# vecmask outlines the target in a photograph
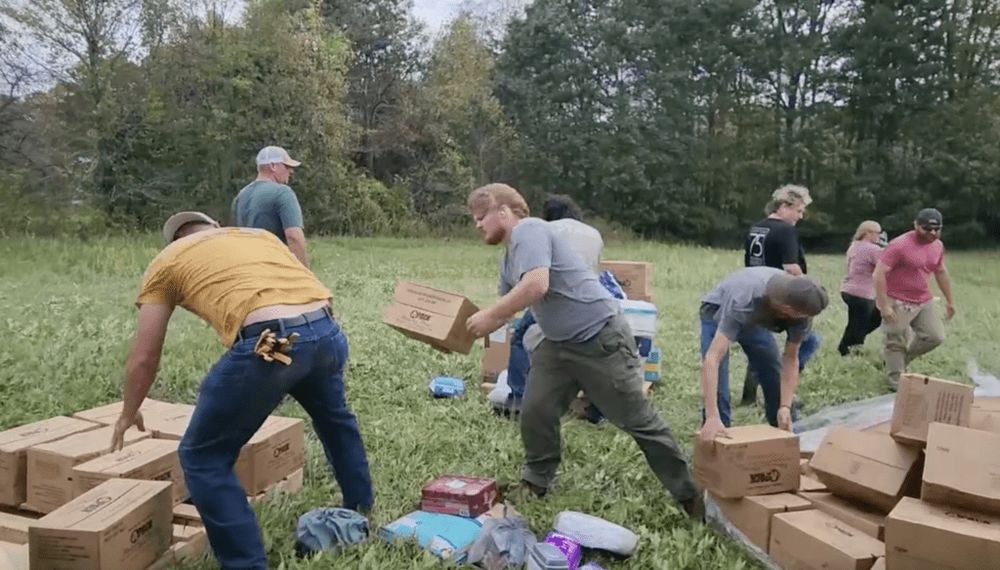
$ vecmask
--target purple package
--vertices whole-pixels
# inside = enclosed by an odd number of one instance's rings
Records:
[[[562,534],[555,532],[549,532],[546,536],[543,542],[551,544],[558,548],[566,557],[568,564],[568,570],[578,570],[579,565],[582,557],[582,547],[576,542],[570,538]]]

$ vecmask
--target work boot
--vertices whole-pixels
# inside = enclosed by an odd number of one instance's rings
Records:
[[[706,511],[703,492],[699,491],[695,497],[681,502],[681,505],[684,511],[691,520],[703,523],[705,522],[705,511]]]
[[[508,501],[514,504],[522,504],[529,501],[542,498],[547,494],[548,488],[538,486],[521,479],[518,483],[503,485],[500,489],[501,495],[505,502]]]

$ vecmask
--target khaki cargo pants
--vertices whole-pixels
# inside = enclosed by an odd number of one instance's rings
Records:
[[[921,304],[915,304],[893,299],[892,302],[896,317],[893,322],[883,321],[883,328],[885,336],[884,358],[888,380],[893,389],[897,389],[901,373],[906,372],[906,366],[916,358],[932,350],[942,343],[945,335],[942,319],[932,301]]]
[[[693,499],[697,494],[688,466],[668,427],[643,394],[641,370],[633,335],[623,315],[619,314],[612,318],[594,338],[582,343],[542,341],[534,352],[521,413],[521,433],[526,455],[521,478],[535,485],[549,489],[554,480],[561,458],[561,419],[581,389],[610,422],[633,437],[644,454],[650,467],[665,488],[680,502]]]

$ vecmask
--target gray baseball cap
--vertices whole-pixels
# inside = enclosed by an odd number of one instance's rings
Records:
[[[291,158],[289,154],[284,148],[276,146],[267,146],[260,150],[256,157],[256,164],[259,166],[277,163],[281,163],[291,167],[297,167],[301,165],[301,162]]]
[[[915,219],[915,221],[918,225],[934,227],[940,228],[943,224],[943,217],[940,211],[934,208],[926,208],[919,211]]]
[[[163,236],[167,244],[172,243],[178,230],[186,224],[194,222],[201,222],[219,226],[219,223],[206,214],[195,211],[184,211],[172,215],[165,223],[163,227]]]
[[[771,278],[767,283],[766,292],[767,296],[774,301],[788,306],[809,316],[815,316],[825,309],[829,302],[828,294],[824,288],[806,276],[793,276],[786,273],[782,273]]]

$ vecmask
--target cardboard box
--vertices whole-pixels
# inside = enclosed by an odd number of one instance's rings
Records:
[[[19,544],[26,544],[28,540],[28,526],[37,519],[13,513],[0,512],[0,541]]]
[[[992,397],[976,397],[973,402],[970,417],[969,427],[980,430],[996,433],[1000,433],[1000,398]]]
[[[827,492],[828,490],[825,484],[810,476],[802,475],[800,478],[800,485],[798,490],[800,493],[805,492]]]
[[[491,333],[487,338],[481,361],[482,382],[496,383],[499,374],[508,368],[511,346],[510,342],[513,334],[513,328],[506,325]]]
[[[960,426],[969,426],[973,396],[972,386],[916,374],[903,374],[900,380],[895,401],[890,432],[893,438],[901,443],[922,447],[926,445],[928,425],[933,422],[943,423]]]
[[[974,429],[935,423],[930,426],[921,493],[921,498],[926,501],[972,509],[982,512],[1000,514],[1000,435]]]
[[[465,328],[466,320],[478,311],[478,307],[462,295],[429,287],[411,281],[401,281],[397,284],[391,304],[384,311],[383,322],[410,337],[432,345],[436,348],[468,354],[476,338]]]
[[[886,570],[886,562],[884,557],[876,560],[875,564],[873,565],[871,570]]]
[[[235,471],[247,495],[255,495],[266,490],[269,486],[282,480],[304,466],[304,423],[301,419],[276,416],[269,416],[255,434],[243,447],[235,465]]]
[[[80,496],[111,478],[122,478],[168,482],[172,484],[172,497],[175,504],[184,501],[188,495],[177,452],[179,442],[167,440],[148,439],[133,444],[117,452],[105,455],[78,465],[73,468],[74,492],[76,496]]]
[[[28,570],[28,548],[27,543],[19,544],[0,541],[0,568],[7,570]]]
[[[799,488],[799,440],[796,434],[765,425],[731,427],[728,431],[728,437],[720,437],[710,444],[703,443],[695,436],[693,470],[695,477],[704,488],[723,498],[738,498],[746,496],[794,491]]]
[[[920,570],[934,570],[945,568],[952,570],[979,570],[998,567],[1000,563],[1000,516],[947,506],[934,505],[910,498],[904,498],[888,516],[886,526],[886,566],[891,569]]]
[[[863,429],[860,431],[879,433],[890,434],[892,421],[888,419],[887,421],[876,424]]]
[[[32,524],[29,530],[30,567],[35,568],[57,568],[61,570],[144,570],[170,548],[172,531],[170,483],[165,482],[145,481],[126,479],[111,479],[92,489]]]
[[[144,570],[170,570],[178,566],[202,556],[207,550],[208,546],[207,535],[203,528],[200,531],[183,540],[179,540],[175,538],[173,543],[167,551],[158,560]]]
[[[772,518],[775,514],[798,511],[813,508],[808,500],[790,493],[778,493],[780,494],[754,496],[737,499],[726,499],[711,495],[726,518],[752,542],[764,551],[768,552]]]
[[[620,261],[601,261],[599,267],[601,271],[609,271],[619,283],[629,299],[635,300],[652,301],[653,290],[652,285],[652,264],[648,262]]]
[[[33,446],[63,438],[74,434],[100,428],[99,424],[70,417],[59,416],[14,428],[0,433],[0,504],[17,507],[25,502],[27,494],[27,450]]]
[[[299,469],[280,481],[270,486],[265,491],[252,496],[248,496],[248,499],[251,503],[265,500],[272,496],[276,492],[281,492],[291,494],[297,493],[302,490],[304,483],[304,469]],[[200,519],[199,519],[193,523],[200,524]],[[175,512],[175,519],[179,513]]]
[[[75,413],[73,417],[90,421],[105,425],[113,425],[119,417],[123,408],[123,401],[115,402]],[[159,412],[165,413],[169,413],[179,405],[148,398],[139,406],[145,420],[148,416],[152,416]]]
[[[798,493],[802,498],[809,501],[813,507],[824,512],[878,540],[884,540],[884,532],[886,515],[873,507],[860,503],[853,503],[829,493],[820,492],[816,493]]]
[[[173,506],[173,517],[174,523],[182,524],[190,526],[202,526],[202,521],[195,506],[189,503],[181,503]]]
[[[870,570],[878,558],[885,555],[885,547],[883,543],[819,510],[812,509],[803,511],[774,515],[772,523],[771,541],[769,551],[771,558],[781,567],[787,570]]]
[[[863,432],[837,425],[829,431],[809,463],[819,479],[830,491],[842,497],[858,500],[875,506],[888,513],[905,494],[918,496],[920,449],[901,445],[888,435],[875,432]]]
[[[72,470],[74,466],[108,453],[114,427],[107,426],[73,435],[63,439],[35,446],[27,450],[27,496],[25,508],[41,513],[47,513],[68,502],[74,497]],[[127,446],[151,437],[149,432],[141,432],[132,427],[124,435],[124,444]]]

